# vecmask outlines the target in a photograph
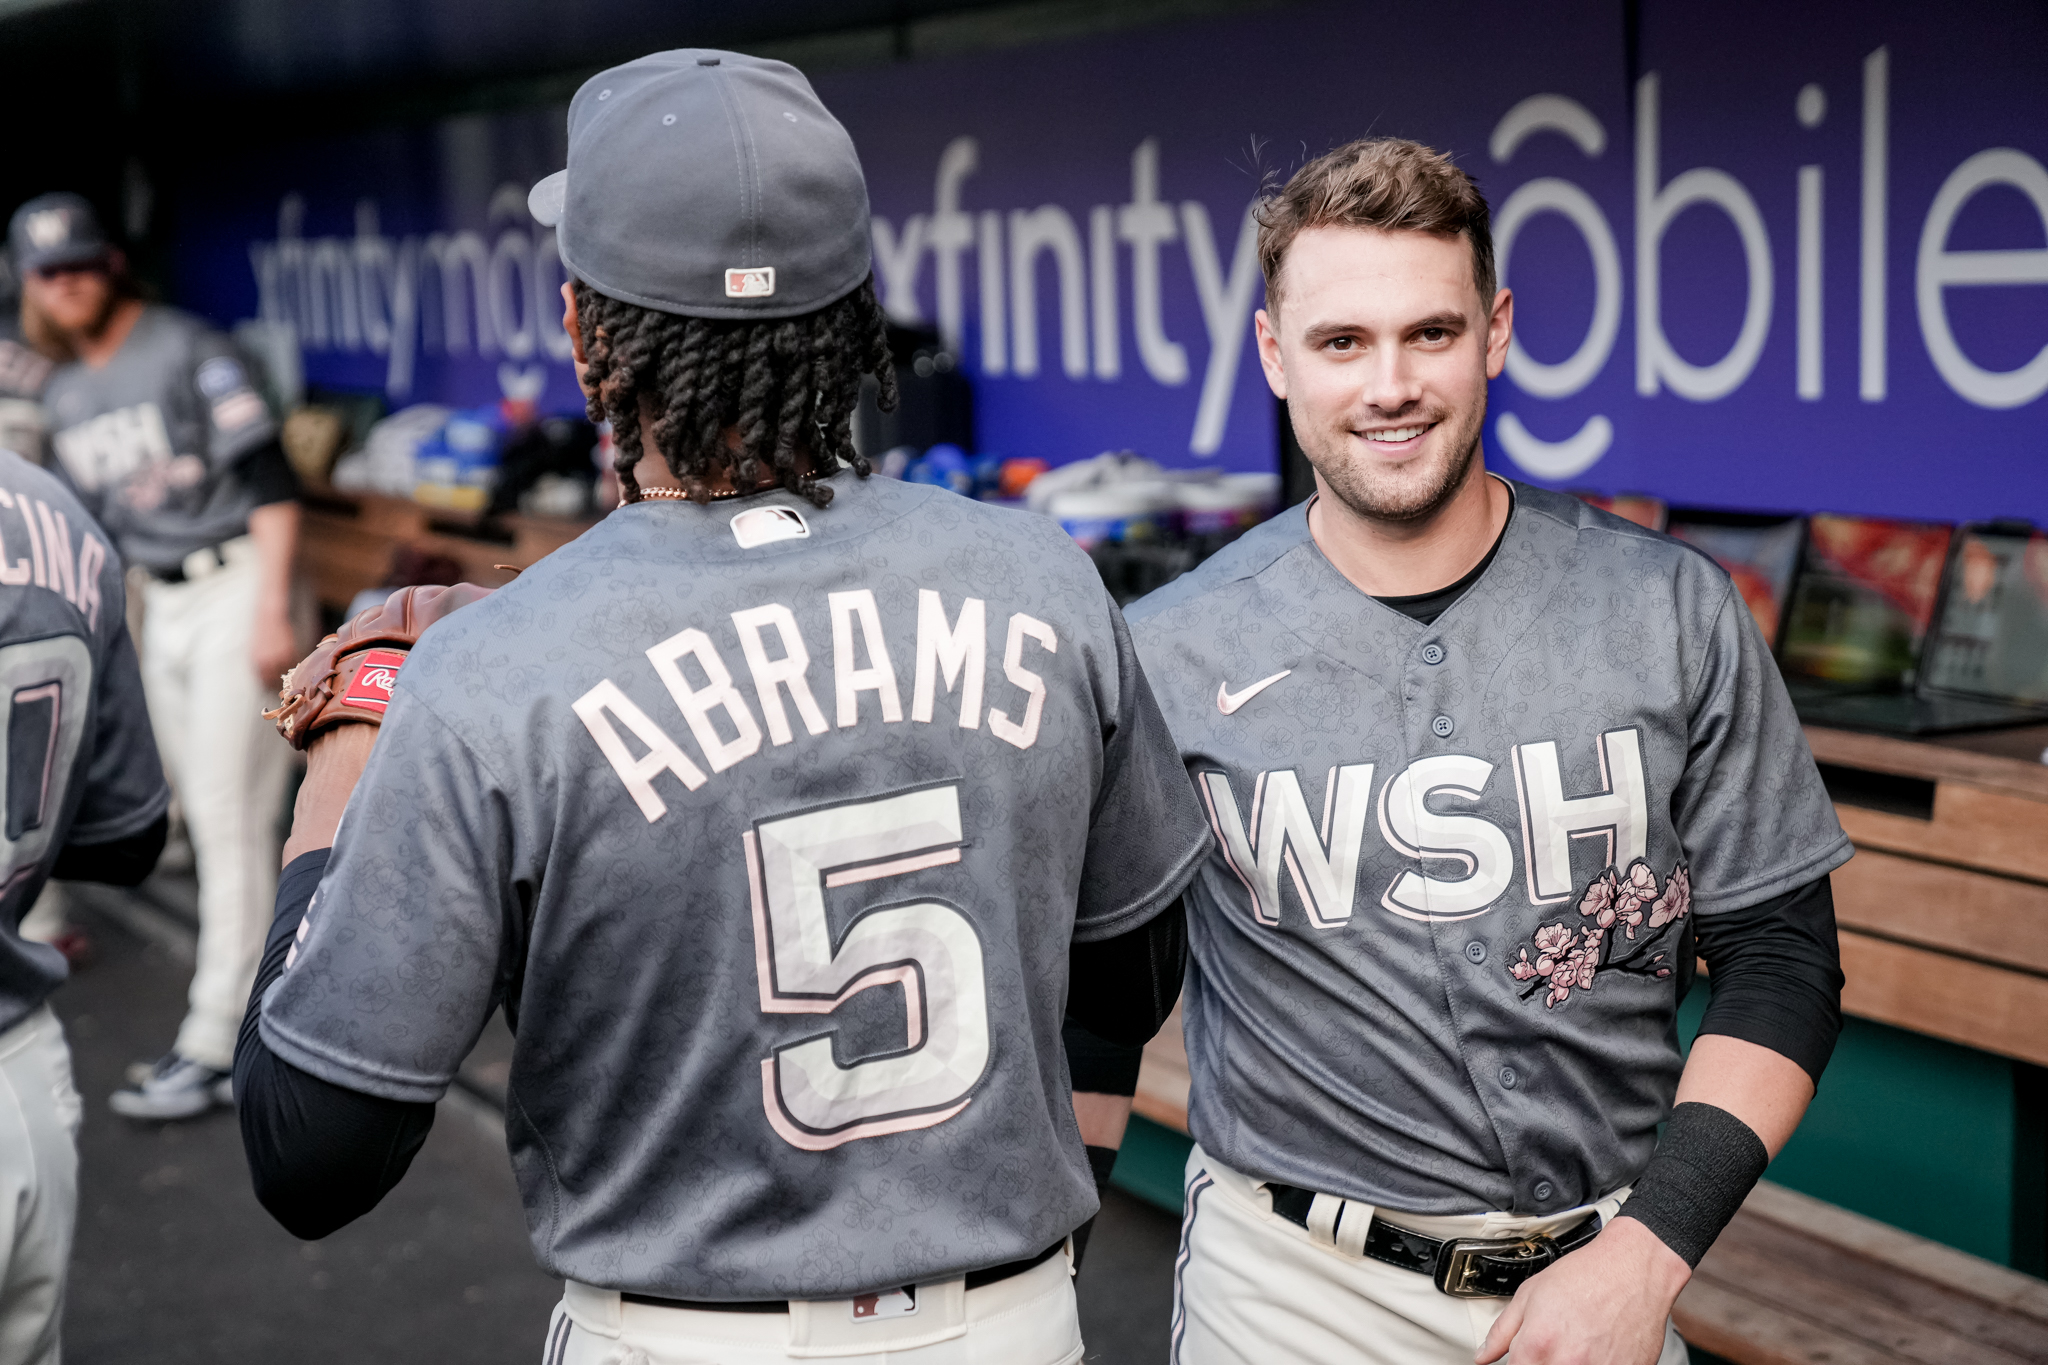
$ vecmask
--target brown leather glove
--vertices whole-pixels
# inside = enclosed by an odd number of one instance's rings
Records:
[[[494,591],[469,582],[448,586],[414,586],[395,591],[383,605],[366,609],[325,639],[282,680],[279,706],[262,714],[276,722],[280,734],[297,749],[304,750],[320,732],[348,722],[379,724],[392,696],[396,678],[412,645],[431,624]]]

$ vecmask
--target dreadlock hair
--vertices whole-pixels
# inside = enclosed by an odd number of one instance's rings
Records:
[[[851,418],[865,377],[878,379],[882,410],[894,410],[898,395],[883,315],[870,277],[850,294],[814,312],[793,318],[739,321],[680,316],[620,301],[578,281],[572,281],[585,357],[589,418],[612,423],[617,471],[627,502],[640,496],[634,470],[651,440],[678,481],[702,504],[712,497],[706,480],[723,471],[739,489],[753,488],[772,467],[781,487],[824,508],[834,491],[816,479],[846,462],[864,479],[873,467],[852,445]],[[644,394],[655,417],[644,431],[640,400]],[[738,451],[727,446],[726,431],[738,428]],[[810,471],[799,470],[799,447],[810,455]]]

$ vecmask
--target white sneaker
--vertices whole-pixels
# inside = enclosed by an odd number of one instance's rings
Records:
[[[136,1080],[136,1068],[130,1068],[131,1088],[120,1090],[109,1098],[113,1112],[128,1118],[148,1120],[175,1120],[197,1117],[217,1106],[232,1104],[232,1075],[184,1058],[173,1051],[148,1068],[140,1080]]]

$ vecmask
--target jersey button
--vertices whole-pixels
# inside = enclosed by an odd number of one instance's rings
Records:
[[[1511,1090],[1515,1089],[1519,1082],[1518,1073],[1510,1066],[1502,1066],[1498,1073],[1498,1079],[1503,1088]]]
[[[1429,665],[1436,665],[1441,663],[1446,656],[1445,651],[1439,643],[1432,642],[1423,646],[1421,653],[1422,660]]]
[[[1465,944],[1464,953],[1470,962],[1476,965],[1484,962],[1487,955],[1486,945],[1482,941],[1474,940]]]
[[[1430,727],[1433,734],[1440,739],[1449,738],[1455,730],[1455,722],[1447,715],[1438,714],[1432,721]]]
[[[1555,1188],[1551,1182],[1545,1180],[1538,1182],[1533,1188],[1533,1192],[1537,1200],[1543,1202],[1547,1202],[1555,1195]]]

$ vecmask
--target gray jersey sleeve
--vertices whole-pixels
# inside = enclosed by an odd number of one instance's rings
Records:
[[[285,972],[263,1002],[261,1036],[276,1054],[304,1071],[351,1090],[399,1101],[437,1101],[500,1000],[508,904],[500,785],[427,704],[401,693],[391,706],[366,770],[344,815],[327,870]]]
[[[247,363],[227,337],[207,329],[193,336],[192,385],[205,409],[203,422],[207,456],[215,467],[228,466],[278,434],[266,401],[255,390]]]
[[[1166,907],[1194,876],[1210,846],[1209,829],[1175,743],[1143,672],[1121,613],[1112,605],[1110,612],[1117,654],[1118,690],[1114,731],[1106,738],[1103,775],[1091,822],[1074,934],[1076,942],[1094,942],[1137,929]]]
[[[143,693],[137,656],[124,619],[121,576],[111,565],[102,581],[102,609],[112,621],[112,633],[96,683],[96,720],[81,798],[67,840],[73,844],[107,843],[140,832],[165,812],[170,795],[160,761]]]
[[[1703,915],[1752,905],[1808,883],[1847,860],[1850,851],[1781,677],[1749,611],[1731,585],[1716,612],[1689,703],[1690,755],[1671,798],[1673,823],[1691,869],[1694,911]]]

